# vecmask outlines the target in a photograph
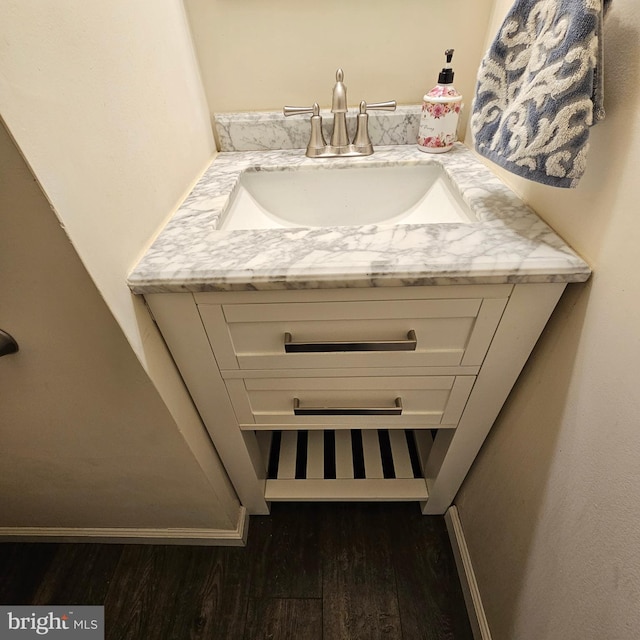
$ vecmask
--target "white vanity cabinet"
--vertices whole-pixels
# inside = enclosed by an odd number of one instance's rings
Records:
[[[219,153],[127,279],[133,293],[144,295],[244,507],[251,513],[267,513],[269,502],[277,500],[415,500],[422,504],[424,513],[443,514],[453,499],[567,283],[587,281],[591,268],[523,202],[460,143],[447,153],[428,158],[411,143],[378,148],[373,157],[314,160],[303,158],[299,150]],[[288,181],[295,171],[376,167],[434,165],[472,215],[469,220],[428,224],[398,224],[323,226],[220,230],[219,223],[244,171],[282,172]]]
[[[244,506],[253,514],[268,512],[268,502],[279,500],[414,500],[422,503],[424,514],[441,514],[448,508],[564,288],[566,283],[497,284],[194,293],[161,293],[144,295]]]

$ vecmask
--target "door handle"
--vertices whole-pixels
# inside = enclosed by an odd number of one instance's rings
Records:
[[[15,353],[20,349],[15,339],[9,334],[1,330],[0,331],[0,357],[11,354]]]

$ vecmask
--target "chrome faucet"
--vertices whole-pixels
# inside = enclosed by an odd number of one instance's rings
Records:
[[[285,106],[283,112],[285,116],[311,114],[311,132],[305,155],[311,158],[321,158],[343,156],[347,157],[372,155],[373,148],[368,131],[368,110],[383,110],[392,111],[396,109],[396,101],[368,104],[364,101],[360,102],[356,131],[353,142],[349,142],[346,117],[347,107],[346,87],[343,82],[344,74],[343,69],[338,69],[336,73],[336,84],[334,84],[331,111],[334,115],[332,132],[329,145],[326,143],[322,130],[322,120],[318,103],[314,103],[311,107],[297,107]]]

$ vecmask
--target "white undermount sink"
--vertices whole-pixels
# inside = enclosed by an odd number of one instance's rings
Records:
[[[395,165],[364,167],[308,167],[291,170],[247,170],[242,173],[221,218],[220,229],[230,230],[267,229],[297,227],[357,226],[371,224],[385,225],[475,222],[475,217],[452,186],[447,175],[439,164],[418,165]]]

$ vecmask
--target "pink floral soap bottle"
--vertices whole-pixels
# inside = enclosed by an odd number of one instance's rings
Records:
[[[457,139],[457,128],[460,111],[462,107],[462,95],[457,92],[453,85],[454,73],[450,65],[453,57],[454,49],[447,49],[445,53],[447,66],[443,68],[438,77],[438,84],[430,91],[424,95],[417,142],[418,148],[422,151],[430,153],[442,153],[450,150]]]

